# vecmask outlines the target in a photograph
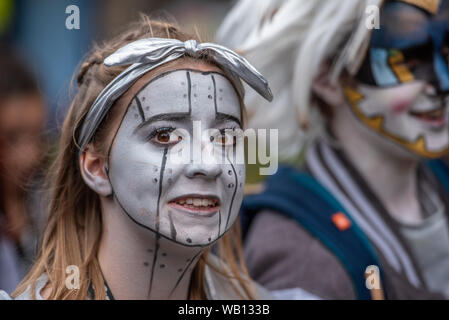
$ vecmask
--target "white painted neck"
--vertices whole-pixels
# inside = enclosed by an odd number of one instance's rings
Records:
[[[99,262],[106,281],[115,299],[134,299],[138,300],[153,299],[187,299],[192,272],[204,248],[183,246],[161,237],[157,238],[155,233],[136,224],[121,210],[112,198],[102,198],[102,207],[103,229],[98,256]]]

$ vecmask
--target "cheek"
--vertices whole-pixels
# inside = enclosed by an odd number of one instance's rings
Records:
[[[398,116],[406,113],[410,111],[421,94],[423,88],[422,84],[413,83],[411,84],[406,84],[389,88],[380,88],[365,90],[364,98],[374,108],[385,114],[390,114],[394,116]]]
[[[242,199],[243,201],[245,183],[246,175],[245,169],[245,165],[237,165],[235,166],[237,177],[237,182],[236,187],[237,185],[236,194],[236,205],[235,203],[236,207],[235,209],[238,214],[241,205]]]
[[[163,160],[164,156],[164,150],[154,150],[150,147],[143,144],[134,143],[130,142],[122,144],[120,149],[116,144],[113,149],[110,160],[110,172],[109,177],[114,191],[115,197],[123,210],[135,221],[152,230],[158,231],[158,218],[159,208],[158,203],[160,198],[170,187],[173,169],[165,165]]]
[[[164,167],[159,167],[157,171],[158,179],[162,179],[163,184],[162,185],[162,191],[164,196],[170,193],[173,187],[179,188],[180,189],[187,193],[191,190],[191,185],[179,179],[184,176],[185,172],[185,166],[173,162],[167,161]]]
[[[243,198],[243,194],[245,183],[245,166],[243,165],[233,164],[233,166],[229,165],[223,167],[223,183],[224,191],[226,194],[226,204],[223,206],[230,209],[230,213],[234,218],[238,212],[240,208],[241,202]]]
[[[396,115],[402,114],[409,111],[413,104],[413,101],[408,97],[403,96],[401,97],[393,98],[389,109],[391,110],[393,114],[398,114]]]
[[[113,147],[110,160],[110,177],[113,185],[117,192],[125,193],[140,201],[148,196],[152,196],[157,192],[160,176],[161,164],[163,156],[163,150],[152,150],[146,145],[130,140],[122,139],[119,137]]]

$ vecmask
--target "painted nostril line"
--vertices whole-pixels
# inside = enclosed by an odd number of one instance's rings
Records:
[[[194,177],[197,176],[208,176],[204,173],[202,172],[198,172],[193,175]]]
[[[187,169],[186,174],[187,177],[191,178],[198,177],[202,177],[206,178],[213,179],[217,177],[222,173],[222,169],[220,168],[212,167],[192,166],[191,167]]]

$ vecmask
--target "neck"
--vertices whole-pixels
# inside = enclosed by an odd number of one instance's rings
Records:
[[[161,300],[174,299],[188,300],[189,286],[193,270],[204,249],[196,247],[187,247],[158,236],[152,231],[146,229],[136,224],[122,211],[112,204],[114,200],[108,199],[102,203],[103,230],[98,255],[99,262],[106,281],[115,299],[130,299],[134,300],[157,299]]]
[[[331,128],[346,155],[387,209],[392,216],[404,222],[415,223],[423,219],[418,199],[417,180],[418,159],[397,145],[367,128],[356,119],[347,106],[343,106],[335,113],[331,123]]]

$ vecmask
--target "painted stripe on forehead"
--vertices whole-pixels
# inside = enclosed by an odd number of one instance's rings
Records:
[[[216,108],[218,112],[232,116],[240,120],[241,116],[240,107],[240,101],[237,93],[233,85],[224,74],[214,71],[203,71],[192,69],[176,69],[161,74],[152,79],[139,90],[135,96],[141,103],[143,114],[142,119],[148,119],[159,114],[192,114],[192,108],[196,106],[200,107],[204,107],[204,103],[193,103],[201,98],[203,102],[210,96],[206,92],[205,88],[201,88],[202,93],[207,95],[204,97],[199,97],[197,76],[213,76],[218,88],[216,95],[217,104]],[[172,76],[173,84],[167,86],[167,82],[157,82],[159,80]],[[177,81],[180,86],[186,87],[184,90],[177,90],[173,88]]]
[[[232,83],[224,76],[220,75],[220,77],[214,76],[214,84],[216,87],[216,111],[217,115],[220,114],[231,116],[239,120],[238,123],[242,122],[241,121],[241,112],[240,101],[239,97],[234,88]],[[237,108],[232,107],[237,105]]]
[[[187,83],[188,89],[187,87],[188,95],[188,103],[189,109],[188,113],[190,116],[192,109],[192,102],[191,98],[192,92],[191,94],[192,89],[190,73],[188,70],[186,73]]]
[[[211,75],[211,77],[213,85],[213,91],[214,95],[213,97],[214,101],[214,105],[215,115],[217,114],[217,96],[216,91],[217,91],[215,78],[214,75]]]
[[[232,94],[236,96],[238,102],[238,95],[233,86],[224,74],[214,71],[204,71],[193,69],[178,69],[168,71],[157,76],[152,79],[147,83],[136,93],[135,97],[140,100],[145,120],[157,114],[177,113],[186,114],[191,114],[192,110],[192,94],[192,83],[194,74],[206,75],[213,75],[220,79],[220,83],[224,83],[228,82],[228,86],[232,90]],[[173,81],[178,81],[180,86],[184,86],[186,90],[175,90],[173,85],[167,86],[167,83],[161,82],[159,85],[157,81],[168,77],[172,77]],[[167,98],[173,99],[174,105],[167,110]]]
[[[228,120],[233,121],[239,124],[240,127],[242,127],[241,119],[241,113],[240,113],[236,115],[228,114],[221,112],[218,111],[217,96],[217,83],[213,74],[211,77],[213,85],[213,94],[214,92],[213,98],[214,102],[215,118],[217,121],[221,121]],[[240,101],[238,101],[238,104],[240,104]],[[240,107],[239,110],[240,112]]]
[[[213,97],[213,86],[211,78],[212,74],[193,73],[191,74],[192,88],[192,117],[197,119],[203,116],[208,115],[212,120],[215,116]]]

